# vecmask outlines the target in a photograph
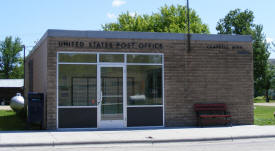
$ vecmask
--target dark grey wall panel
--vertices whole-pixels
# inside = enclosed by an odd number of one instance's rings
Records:
[[[161,107],[128,107],[127,110],[127,125],[128,127],[139,126],[163,126],[163,108]]]
[[[58,116],[59,124],[59,128],[96,128],[97,126],[97,108],[60,108],[59,111]]]

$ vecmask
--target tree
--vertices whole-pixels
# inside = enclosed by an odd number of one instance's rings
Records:
[[[268,60],[270,53],[268,50],[269,49],[269,45],[265,40],[265,36],[263,33],[263,26],[259,25],[256,25],[252,36],[253,38],[253,51],[254,59],[253,57],[254,63],[254,84],[256,92],[255,92],[257,96],[257,94],[261,94],[260,92],[263,90],[267,90],[267,91],[265,91],[266,100],[268,101],[268,94],[267,86],[268,88],[271,87],[266,85],[269,85],[269,81],[270,77],[269,77],[272,72],[271,71],[270,65],[268,64]]]
[[[225,18],[219,20],[217,24],[216,28],[219,34],[233,34],[248,35],[252,35],[253,41],[253,52],[254,74],[254,80],[255,96],[262,95],[265,89],[265,86],[268,85],[267,80],[264,80],[267,78],[268,74],[268,59],[270,54],[268,50],[269,49],[269,45],[267,44],[265,40],[265,36],[263,33],[263,26],[254,24],[254,16],[252,11],[248,10],[242,11],[240,9],[236,9],[231,11],[224,17]]]
[[[217,25],[216,28],[216,29],[219,33],[220,34],[236,34],[245,35],[249,35],[253,33],[253,31],[254,23],[253,25],[254,17],[253,12],[249,10],[246,10],[242,12],[240,9],[236,9],[231,11],[225,16],[225,18],[219,20]]]
[[[266,102],[269,102],[269,91],[270,89],[274,89],[275,87],[275,68],[272,64],[268,63],[267,68],[267,69],[264,74],[263,85],[264,91],[265,89],[265,94]]]
[[[15,38],[15,40],[13,41],[11,36],[5,38],[5,41],[1,42],[0,45],[0,66],[1,78],[7,78],[5,79],[16,78],[23,78],[23,60],[20,56],[20,52],[22,51],[22,46],[19,38]]]
[[[185,6],[179,5],[175,6],[173,5],[169,6],[165,5],[164,7],[161,7],[159,12],[158,13],[154,13],[151,15],[139,15],[135,14],[134,16],[131,16],[129,12],[124,13],[118,16],[117,23],[113,23],[105,24],[102,26],[103,30],[108,31],[129,31],[152,32],[164,32],[183,33],[187,33],[187,17],[186,13],[187,9]],[[207,25],[202,23],[201,19],[199,17],[193,9],[191,9],[190,12],[190,32],[193,33],[209,33],[209,29]]]

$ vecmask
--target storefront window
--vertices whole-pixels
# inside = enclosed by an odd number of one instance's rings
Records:
[[[78,65],[64,64],[60,64],[59,67],[58,92],[60,93],[58,94],[59,100],[59,106],[96,106],[97,101],[97,66],[95,65]]]
[[[162,90],[162,66],[136,65],[128,65],[127,68],[127,95],[128,105],[162,105],[162,99],[163,95]]]
[[[122,54],[100,54],[100,62],[124,62],[124,55]]]
[[[95,63],[97,62],[97,58],[96,54],[92,54],[80,53],[62,53],[60,54],[59,55],[59,62],[69,62],[82,63],[86,62],[84,63]]]
[[[127,76],[126,80],[127,84],[127,104],[136,106],[139,105],[162,105],[163,99],[162,67],[162,55],[154,54],[110,54],[100,53],[96,54],[82,53],[59,53],[58,78],[58,96],[59,106],[97,106],[97,83],[97,67],[101,62],[105,62],[124,63],[124,56],[127,55],[126,72]],[[102,81],[109,80],[107,88],[112,88],[113,84],[110,80],[120,80],[121,85],[123,80],[122,76],[116,79],[117,75],[113,75],[113,77],[107,77],[111,75],[103,76],[100,77]],[[99,59],[97,63],[97,54]],[[116,67],[108,67],[111,68],[118,68]]]
[[[143,55],[139,54],[128,54],[127,57],[127,63],[154,63],[161,64],[162,62],[162,56],[160,55],[145,55],[141,54]]]

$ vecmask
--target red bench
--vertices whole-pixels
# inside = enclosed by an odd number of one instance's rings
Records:
[[[226,104],[218,103],[216,104],[195,104],[194,107],[197,117],[197,124],[198,126],[202,126],[208,124],[221,124],[221,123],[225,125],[229,124],[232,126],[231,120],[231,116],[226,110]]]

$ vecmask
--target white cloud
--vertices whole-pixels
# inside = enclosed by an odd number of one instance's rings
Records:
[[[107,13],[107,17],[110,19],[116,19],[117,17],[115,14],[111,13]]]
[[[126,4],[126,1],[122,0],[113,0],[112,5],[114,7],[120,7],[122,5]]]
[[[267,43],[271,43],[275,41],[271,38],[267,37],[266,40]]]

